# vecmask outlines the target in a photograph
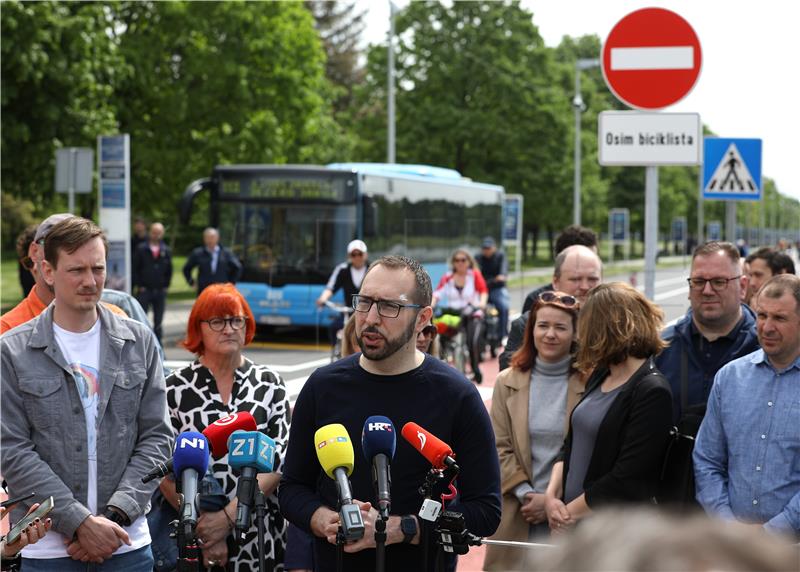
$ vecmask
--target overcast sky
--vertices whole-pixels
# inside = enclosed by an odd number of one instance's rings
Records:
[[[699,112],[702,121],[721,137],[763,138],[762,174],[775,180],[780,192],[800,199],[800,46],[796,2],[780,0],[674,0],[670,2],[655,0],[523,0],[522,4],[533,13],[535,23],[548,46],[556,46],[563,36],[598,35],[602,42],[616,23],[627,14],[639,8],[658,6],[676,11],[693,26],[699,38],[702,51],[702,70],[693,91],[685,98],[664,111]],[[365,40],[369,43],[385,42],[388,29],[388,0],[356,0],[358,5],[368,10]],[[395,5],[402,7],[408,5],[408,0],[396,0]]]

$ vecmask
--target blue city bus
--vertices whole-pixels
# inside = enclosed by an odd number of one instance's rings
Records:
[[[324,166],[272,165],[220,165],[214,169],[211,177],[197,180],[188,186],[181,200],[180,214],[183,224],[189,221],[195,196],[199,193],[209,192],[210,225],[219,229],[222,244],[232,249],[242,261],[243,273],[237,287],[245,296],[259,324],[309,326],[327,324],[332,317],[331,309],[318,310],[315,304],[335,266],[346,259],[346,246],[354,237],[366,241],[370,260],[385,254],[400,254],[414,257],[424,264],[435,286],[446,270],[449,256],[455,248],[462,247],[477,253],[482,237],[491,236],[500,243],[504,189],[500,186],[473,182],[454,170],[420,165],[353,163],[336,163]],[[341,291],[332,300],[343,303]]]

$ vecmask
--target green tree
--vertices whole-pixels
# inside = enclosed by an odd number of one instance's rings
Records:
[[[112,97],[114,87],[124,66],[115,41],[108,32],[111,26],[110,13],[103,4],[75,2],[25,2],[4,1],[1,12],[2,91],[0,95],[2,119],[2,178],[4,191],[18,198],[32,201],[43,215],[54,200],[54,155],[57,148],[67,146],[85,146],[95,148],[98,134],[117,132],[117,125]],[[79,204],[84,214],[93,214],[95,194],[81,196]]]
[[[132,138],[132,171],[136,210],[157,215],[174,213],[176,201],[185,187],[196,178],[207,176],[216,163],[300,163],[332,160],[345,139],[331,115],[331,89],[324,75],[325,57],[310,14],[299,2],[178,2],[152,3],[124,2],[117,16],[122,23],[119,46],[131,70],[117,93],[121,126]]]
[[[396,28],[397,130],[397,157],[399,162],[424,163],[454,168],[474,180],[502,184],[509,193],[522,193],[525,197],[525,226],[528,230],[551,221],[548,208],[561,202],[570,185],[564,163],[568,149],[568,101],[557,86],[559,73],[551,51],[546,49],[529,12],[514,1],[496,2],[456,2],[449,6],[439,2],[413,2],[397,16]],[[358,120],[364,158],[382,160],[385,146],[386,47],[377,46],[370,49],[366,82],[360,93]]]
[[[351,103],[353,87],[364,80],[364,70],[359,61],[362,53],[358,45],[365,26],[364,18],[366,11],[356,11],[354,3],[335,0],[306,0],[305,5],[312,14],[326,54],[326,76],[337,89],[334,106],[337,112],[347,109]]]

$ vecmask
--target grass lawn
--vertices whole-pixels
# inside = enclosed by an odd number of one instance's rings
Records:
[[[3,313],[12,308],[22,300],[22,291],[19,283],[17,271],[17,261],[14,254],[3,255],[0,265],[0,308]],[[173,272],[172,285],[168,292],[168,301],[186,300],[195,298],[195,290],[186,283],[181,270],[186,260],[187,256],[173,256]]]

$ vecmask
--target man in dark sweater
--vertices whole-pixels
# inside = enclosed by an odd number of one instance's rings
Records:
[[[170,249],[163,240],[164,234],[164,227],[160,222],[155,222],[150,225],[149,239],[139,244],[134,253],[132,278],[134,289],[137,298],[146,313],[153,307],[153,328],[158,340],[162,342],[162,325],[165,308],[167,291],[170,285],[173,269]]]
[[[431,280],[419,263],[406,257],[389,256],[380,259],[368,269],[355,304],[356,333],[361,352],[317,370],[308,380],[300,394],[295,407],[283,475],[278,494],[282,513],[291,522],[315,536],[315,570],[336,570],[335,536],[339,523],[335,482],[322,472],[313,446],[315,430],[330,423],[343,423],[355,448],[355,465],[351,478],[354,499],[359,503],[366,528],[364,538],[344,546],[344,571],[371,571],[375,569],[374,531],[376,498],[370,464],[364,459],[360,437],[366,418],[376,414],[389,417],[397,431],[412,420],[451,445],[461,470],[455,484],[459,493],[457,501],[450,501],[446,509],[463,513],[468,531],[484,537],[494,533],[500,521],[500,476],[493,432],[486,408],[476,388],[458,372],[415,348],[416,335],[430,322]],[[430,525],[416,517],[423,500],[418,490],[431,466],[407,441],[399,438],[392,463],[391,512],[386,528],[386,571],[434,570],[436,540]],[[430,547],[427,565],[423,565],[422,537]]]

